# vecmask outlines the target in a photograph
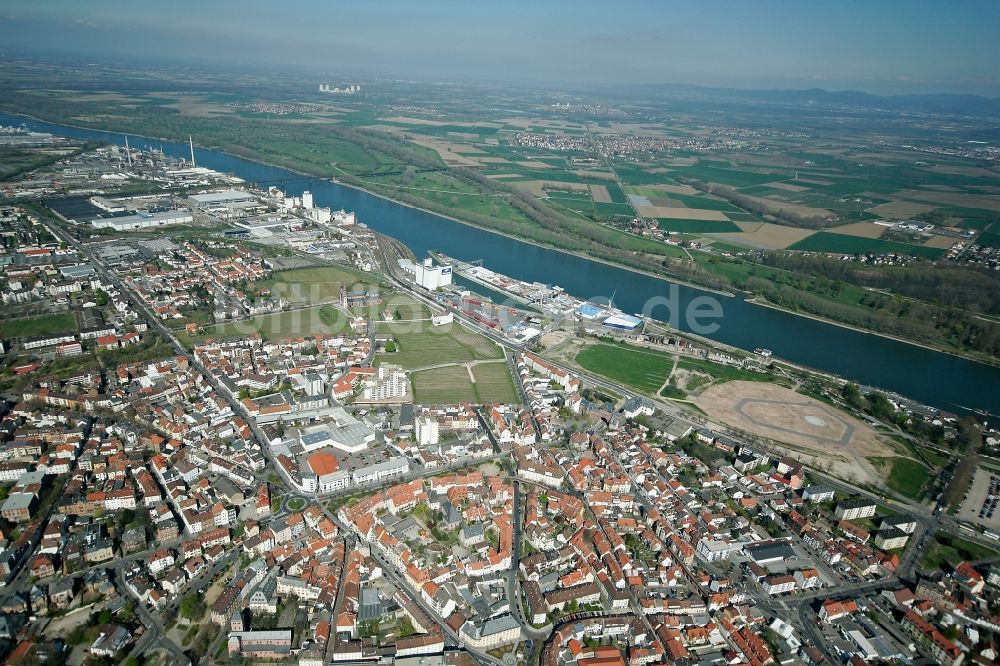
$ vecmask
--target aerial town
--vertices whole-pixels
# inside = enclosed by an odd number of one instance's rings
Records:
[[[0,639],[9,663],[132,664],[259,663],[536,664],[684,664],[995,663],[1000,621],[1000,559],[986,546],[997,533],[971,530],[936,503],[904,502],[829,466],[567,364],[542,341],[563,336],[645,345],[736,372],[764,372],[771,360],[767,349],[746,357],[677,335],[659,335],[647,320],[440,254],[422,261],[367,228],[353,213],[318,207],[309,191],[294,197],[201,167],[153,150],[113,146],[80,150],[7,187],[11,203],[2,209],[4,314],[4,399],[0,408],[0,586]],[[978,519],[991,521],[1000,495],[1000,477],[988,474],[978,508]],[[956,431],[955,421],[899,397],[900,407]],[[473,379],[471,393],[456,392],[456,374],[432,375],[449,367]],[[500,303],[454,282],[484,286]],[[312,270],[309,283],[278,278]],[[35,135],[30,141],[49,148],[57,139]]]

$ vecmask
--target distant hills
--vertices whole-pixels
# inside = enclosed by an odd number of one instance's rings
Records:
[[[968,94],[906,94],[881,96],[854,90],[832,91],[816,88],[797,90],[749,90],[730,88],[714,88],[691,85],[666,84],[655,86],[642,86],[641,90],[648,94],[651,88],[665,96],[680,95],[690,98],[699,97],[706,99],[764,103],[876,111],[887,111],[974,116],[1000,117],[1000,99]],[[640,86],[628,86],[631,93],[639,93]]]

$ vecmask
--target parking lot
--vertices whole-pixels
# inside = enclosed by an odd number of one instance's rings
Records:
[[[961,506],[958,518],[979,524],[994,531],[1000,530],[1000,472],[996,472],[986,469],[980,468],[975,473],[971,487]]]

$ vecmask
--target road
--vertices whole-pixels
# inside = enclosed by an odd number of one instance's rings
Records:
[[[520,490],[520,482],[515,476],[511,481],[513,489],[512,525],[514,525],[511,567],[506,574],[506,591],[512,613],[522,626],[522,636],[536,641],[547,639],[551,634],[552,629],[551,625],[541,628],[535,628],[528,618],[524,616],[522,603],[523,599],[519,584],[519,563],[522,546],[522,530],[518,529],[521,524],[522,507],[524,498]]]
[[[191,664],[191,661],[183,649],[174,642],[168,635],[165,627],[159,617],[155,616],[148,610],[143,602],[134,596],[125,584],[120,575],[116,575],[115,584],[121,594],[136,599],[135,610],[146,629],[131,651],[130,655],[140,658],[152,649],[165,649],[171,654],[176,664]]]
[[[266,437],[236,397],[224,389],[212,373],[199,362],[124,281],[112,273],[84,247],[59,229],[52,232],[74,247],[95,267],[102,279],[116,286],[149,326],[170,343],[177,353],[186,357],[191,365],[202,373],[218,394],[222,395],[234,412],[247,422],[266,460],[265,471],[278,471],[286,490],[297,495],[270,453]],[[953,520],[924,506],[899,499],[892,501],[893,509],[911,515],[917,520],[919,527],[903,557],[899,569],[900,576],[912,573],[923,544],[939,529],[971,540],[984,542],[971,535],[959,532]],[[408,282],[399,270],[396,260],[404,255],[397,241],[379,236],[372,253],[387,279],[397,288],[437,311],[443,310],[441,304]],[[544,633],[531,629],[521,611],[521,594],[518,588],[516,557],[520,552],[520,530],[515,527],[515,558],[507,578],[507,591],[515,617],[521,622],[524,634],[533,638],[542,638]],[[577,375],[587,384],[626,399],[636,395],[632,391],[607,379],[547,358],[555,366]],[[465,316],[460,312],[454,312],[460,324],[501,345],[508,357],[524,349],[523,345],[512,342],[491,329]],[[809,602],[831,592],[823,591],[795,596],[792,603],[797,609],[802,628],[825,650],[824,642],[813,634],[815,628],[805,618],[809,612]],[[884,503],[885,498],[864,488],[830,477],[819,470],[805,467],[813,478],[827,480],[838,488]],[[700,426],[701,420],[675,404],[654,398],[654,403],[661,413],[693,426]],[[427,470],[368,487],[347,489],[343,494],[369,491],[401,481],[425,476],[465,465],[465,460],[442,468]],[[895,578],[838,588],[837,594],[855,594],[883,588],[895,582]],[[141,641],[157,642],[162,629],[159,620],[143,609],[143,621],[150,629]],[[404,580],[373,550],[373,555],[382,565],[388,576],[400,585],[400,589],[410,590]],[[635,591],[630,589],[629,597],[631,609],[648,624],[648,619],[642,611]],[[500,662],[489,655],[468,649],[481,664],[499,666]],[[514,525],[520,525],[520,492],[515,484]],[[462,645],[461,638],[439,621],[445,635],[457,645]],[[418,595],[410,595],[436,621],[437,616]],[[760,598],[763,607],[775,608],[771,599]],[[375,322],[369,322],[369,335],[374,338]],[[173,651],[178,647],[166,639],[164,646]],[[322,507],[329,517],[346,530],[339,520]],[[778,601],[779,607],[788,608],[787,602]]]

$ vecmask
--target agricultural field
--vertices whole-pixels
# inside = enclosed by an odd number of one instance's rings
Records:
[[[556,91],[511,88],[492,92],[476,86],[414,86],[386,81],[366,83],[364,95],[336,97],[319,93],[314,85],[255,72],[230,78],[154,76],[156,88],[120,87],[120,77],[98,77],[83,86],[67,73],[20,64],[8,76],[18,80],[51,80],[51,90],[23,90],[15,85],[0,103],[4,110],[87,127],[185,140],[192,134],[196,143],[365,188],[376,194],[537,243],[717,289],[741,289],[780,307],[980,357],[995,357],[998,332],[984,324],[997,316],[996,307],[970,290],[922,289],[912,297],[926,304],[949,302],[956,313],[969,312],[968,321],[949,321],[899,313],[882,304],[824,303],[782,281],[766,285],[776,273],[733,282],[727,257],[778,251],[839,255],[894,253],[914,256],[913,273],[944,262],[958,235],[967,230],[979,246],[1000,247],[1000,171],[994,157],[976,150],[994,129],[990,119],[963,115],[943,130],[910,116],[826,106],[823,114],[801,100],[774,105],[765,120],[742,101],[692,101],[669,91],[643,100],[614,90],[579,94],[571,105]],[[269,285],[290,297],[294,306],[334,301],[341,287],[369,281],[363,275],[317,268],[277,273]],[[913,218],[947,232],[934,234],[872,225],[873,220],[907,221]],[[891,276],[867,289],[900,292],[900,281]],[[667,238],[712,250],[712,264],[695,248],[665,243]],[[857,288],[862,279],[834,277]],[[815,275],[804,267],[797,276]]]
[[[0,322],[0,338],[9,339],[13,338],[30,337],[50,333],[75,333],[77,329],[77,321],[73,313],[60,313],[20,319],[6,319]]]
[[[869,238],[829,232],[818,232],[790,246],[789,249],[807,251],[842,254],[861,254],[869,252],[884,253],[899,253],[934,259],[944,253],[944,249],[885,240],[878,238]]]
[[[612,97],[599,100],[637,118],[611,120],[552,110],[548,105],[521,104],[517,114],[510,114],[514,97],[460,89],[401,91],[391,84],[368,86],[364,97],[339,98],[281,85],[275,95],[286,108],[277,113],[254,111],[251,105],[271,101],[251,98],[237,80],[208,93],[166,84],[154,92],[95,87],[77,91],[65,80],[54,100],[48,92],[25,91],[5,105],[70,122],[170,136],[193,133],[198,140],[322,175],[354,178],[395,198],[415,197],[474,215],[512,222],[519,233],[528,233],[530,220],[519,210],[452,170],[473,169],[488,178],[531,194],[564,215],[603,224],[622,224],[636,214],[658,221],[664,231],[696,235],[725,233],[733,244],[745,233],[748,248],[759,246],[752,234],[732,223],[769,221],[764,216],[777,216],[794,228],[804,221],[819,222],[819,229],[879,218],[897,220],[937,213],[945,226],[982,229],[1000,209],[1000,171],[960,157],[939,155],[927,160],[885,137],[901,131],[917,142],[929,135],[923,127],[901,127],[874,119],[845,119],[842,127],[810,128],[811,118],[787,110],[773,115],[768,132],[742,142],[712,145],[717,130],[723,136],[746,120],[738,109],[681,109],[656,103],[634,107],[634,102]],[[636,151],[600,148],[616,142],[652,142]],[[402,98],[412,102],[403,110],[396,105]]]
[[[506,362],[453,365],[414,372],[410,375],[414,394],[414,401],[419,404],[454,404],[462,401],[478,404],[489,402],[512,403],[518,400],[512,377]]]
[[[387,332],[394,336],[399,348],[397,352],[379,354],[379,361],[393,363],[409,370],[449,363],[502,358],[503,354],[501,348],[491,341],[456,324],[434,327],[427,323],[416,326],[405,323],[381,322],[378,326],[380,332]]]

